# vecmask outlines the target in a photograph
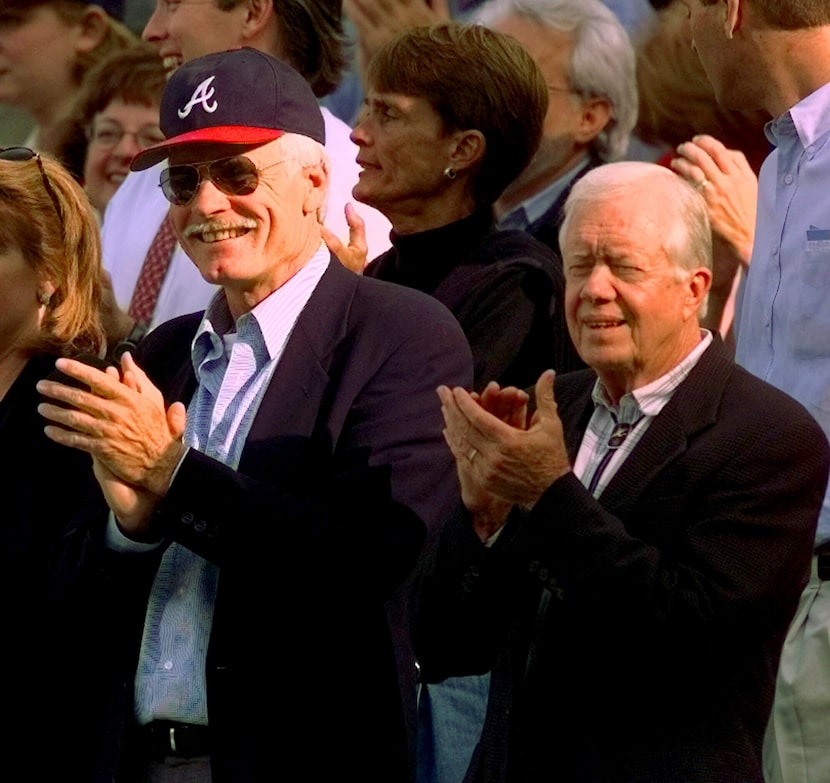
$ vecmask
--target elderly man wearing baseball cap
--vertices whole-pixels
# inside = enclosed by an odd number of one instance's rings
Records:
[[[86,640],[99,665],[86,672],[92,694],[83,708],[94,714],[95,779],[189,781],[339,780],[345,777],[388,783],[407,780],[406,751],[392,647],[383,603],[407,576],[418,556],[424,535],[457,499],[451,458],[443,443],[434,390],[438,384],[470,385],[472,359],[460,328],[444,306],[424,294],[353,274],[331,258],[321,238],[319,214],[328,183],[322,119],[310,87],[290,66],[253,49],[241,49],[196,59],[178,69],[165,88],[160,117],[166,141],[136,156],[135,169],[168,159],[160,181],[178,238],[203,277],[221,286],[205,312],[176,319],[154,330],[136,352],[105,372],[71,360],[58,363],[83,389],[48,381],[39,385],[50,438],[92,454],[101,505],[71,523],[57,576],[73,612],[101,630]]]

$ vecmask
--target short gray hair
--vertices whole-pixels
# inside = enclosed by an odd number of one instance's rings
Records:
[[[593,141],[591,147],[600,159],[606,162],[618,160],[625,156],[631,134],[637,119],[638,101],[634,50],[628,35],[614,13],[599,0],[488,0],[475,15],[475,20],[490,27],[509,16],[515,16],[543,28],[552,28],[573,37],[574,43],[568,75],[571,88],[581,96],[604,98],[610,104],[611,118],[605,128]]]
[[[281,153],[288,159],[295,161],[303,169],[315,166],[321,166],[326,176],[326,196],[318,216],[321,224],[325,216],[325,205],[328,200],[328,191],[330,175],[330,159],[324,146],[315,140],[307,136],[293,133],[286,133],[278,139],[278,145]]]
[[[663,248],[671,262],[681,270],[688,271],[701,267],[712,269],[712,250],[711,227],[706,203],[701,193],[682,178],[667,168],[658,164],[636,161],[622,161],[594,168],[575,183],[564,206],[565,217],[560,229],[560,241],[565,236],[571,217],[577,206],[596,201],[630,199],[632,192],[647,192],[661,186],[671,194],[661,201],[665,228]]]

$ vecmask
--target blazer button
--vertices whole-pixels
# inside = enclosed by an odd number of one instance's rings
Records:
[[[182,524],[186,525],[190,525],[193,523],[195,516],[190,512],[186,512],[182,514],[181,519]]]
[[[194,523],[193,528],[195,532],[199,533],[203,533],[207,527],[207,523],[203,520],[200,519]]]

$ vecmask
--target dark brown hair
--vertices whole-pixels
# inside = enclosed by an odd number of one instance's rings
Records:
[[[548,104],[548,89],[538,66],[522,46],[513,38],[480,25],[448,23],[430,27],[414,28],[398,35],[379,50],[368,64],[367,81],[371,88],[380,92],[392,92],[426,99],[442,119],[446,131],[477,130],[484,135],[486,142],[485,156],[474,182],[474,197],[478,203],[491,204],[528,164],[538,148]]]

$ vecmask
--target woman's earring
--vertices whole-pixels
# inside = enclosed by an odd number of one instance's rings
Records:
[[[43,291],[38,291],[38,296],[39,304],[45,307],[49,304],[51,297],[47,292]]]
[[[448,166],[444,169],[443,173],[445,177],[451,180],[455,179],[457,175],[456,171],[450,166]]]

